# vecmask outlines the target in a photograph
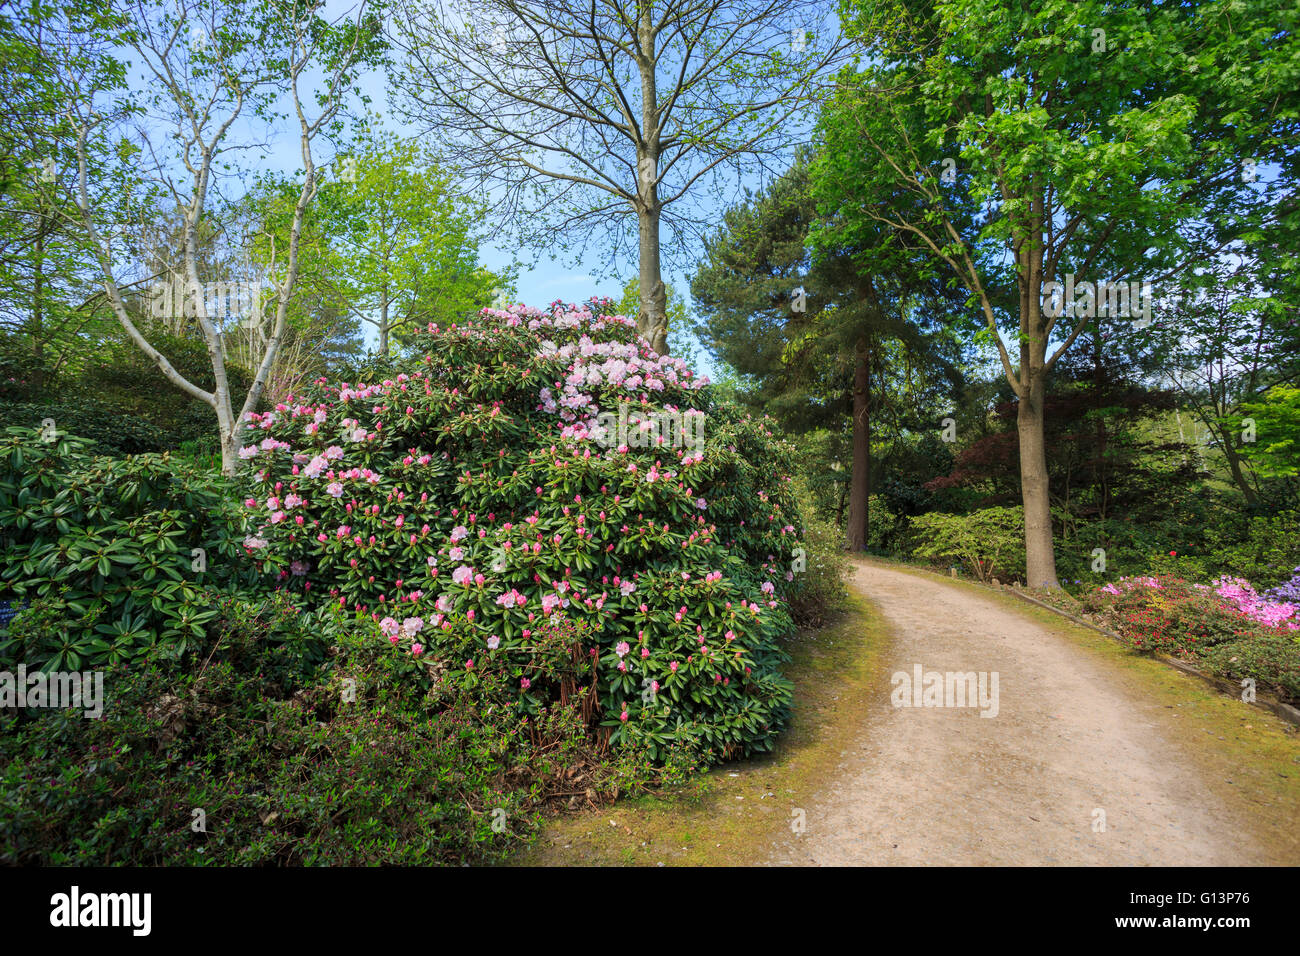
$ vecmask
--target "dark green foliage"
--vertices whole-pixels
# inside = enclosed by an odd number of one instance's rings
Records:
[[[66,386],[70,390],[90,396],[119,410],[120,414],[145,420],[168,435],[166,448],[176,448],[182,441],[203,439],[217,431],[216,414],[209,405],[184,393],[166,379],[155,365],[130,341],[118,335],[88,362],[77,381]],[[171,335],[159,329],[150,331],[151,342],[189,382],[209,391],[216,387],[211,361],[204,341],[194,336]],[[234,409],[240,409],[252,381],[252,375],[245,369],[227,360],[226,371]]]
[[[179,659],[150,656],[134,665],[114,667],[106,679],[104,717],[90,720],[71,710],[0,715],[0,863],[63,865],[424,865],[496,860],[531,832],[542,807],[574,790],[602,800],[650,779],[650,772],[630,749],[615,761],[593,749],[579,703],[552,706],[525,725],[500,678],[452,673],[438,681],[353,619],[312,617],[282,601],[254,602],[226,597],[207,640]]]
[[[52,419],[59,430],[94,443],[94,452],[102,455],[120,456],[163,451],[173,445],[173,434],[138,416],[124,413],[119,407],[91,398],[46,404],[0,402],[0,420],[6,424],[39,429],[43,420]]]
[[[178,652],[200,637],[213,616],[211,589],[226,589],[252,580],[253,569],[244,558],[229,521],[236,511],[227,488],[212,476],[161,454],[117,459],[89,456],[86,443],[59,432],[47,443],[38,429],[9,427],[0,445],[0,599],[33,605],[0,633],[0,663],[75,670],[128,660],[158,644]],[[202,549],[204,570],[197,570],[194,549]]]
[[[1211,647],[1203,656],[1203,660],[1212,672],[1229,678],[1236,682],[1248,678],[1256,680],[1257,690],[1271,693],[1294,704],[1300,704],[1300,642],[1296,641],[1293,634],[1273,633],[1223,643]]]

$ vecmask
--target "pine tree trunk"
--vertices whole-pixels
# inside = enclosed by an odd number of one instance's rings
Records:
[[[869,501],[870,430],[869,402],[870,394],[870,354],[864,341],[859,341],[857,348],[853,391],[852,434],[853,445],[850,484],[849,514],[846,537],[849,550],[856,552],[865,551]]]

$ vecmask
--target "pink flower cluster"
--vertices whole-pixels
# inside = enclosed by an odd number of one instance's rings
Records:
[[[1134,587],[1143,586],[1159,589],[1163,589],[1157,578],[1149,576],[1143,577],[1122,577],[1117,583],[1104,585],[1100,590],[1113,595],[1119,595],[1122,591],[1131,591]]]
[[[1212,586],[1215,593],[1230,602],[1239,611],[1251,619],[1272,628],[1281,628],[1294,631],[1300,629],[1300,608],[1293,604],[1271,601],[1259,595],[1246,580],[1225,575],[1216,580]]]

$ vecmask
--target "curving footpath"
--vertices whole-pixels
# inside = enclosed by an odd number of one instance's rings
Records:
[[[774,846],[770,863],[793,865],[1239,865],[1263,862],[1269,857],[1234,812],[1204,786],[1197,766],[1179,746],[1177,724],[1160,708],[1108,672],[1105,664],[1064,636],[967,589],[873,563],[859,563],[851,582],[880,610],[894,632],[894,642],[885,659],[886,683],[866,704],[864,737],[806,813],[806,831]],[[997,673],[996,716],[990,699],[972,706],[894,706],[903,691],[887,681],[890,674],[906,673],[909,694],[917,664],[923,672],[985,673],[985,695],[993,693],[992,674]]]

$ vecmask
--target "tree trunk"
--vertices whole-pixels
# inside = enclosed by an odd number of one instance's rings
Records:
[[[38,399],[43,398],[46,385],[44,373],[44,356],[43,301],[44,287],[43,283],[44,247],[44,230],[37,232],[35,248],[31,332],[34,344],[33,388]]]
[[[1027,581],[1029,587],[1055,589],[1059,587],[1055,565],[1044,430],[1044,403],[1046,391],[1046,373],[1039,369],[1031,378],[1027,394],[1019,399],[1017,420],[1019,443],[1022,497],[1025,525]]]
[[[1259,497],[1244,473],[1241,464],[1241,458],[1233,444],[1234,436],[1234,431],[1225,427],[1220,429],[1220,438],[1223,444],[1223,451],[1232,478],[1242,492],[1248,505],[1253,508],[1259,504]]]
[[[638,213],[639,227],[639,284],[640,310],[637,320],[638,333],[649,341],[652,348],[662,356],[668,353],[667,341],[666,288],[661,276],[659,235],[660,223],[659,210],[642,210]]]
[[[239,463],[238,451],[241,446],[239,435],[241,424],[235,420],[228,406],[216,408],[221,448],[222,468],[223,475],[227,477],[234,477]]]
[[[651,348],[661,355],[667,355],[666,289],[662,280],[660,254],[660,223],[662,207],[657,194],[660,132],[660,117],[658,113],[656,31],[650,3],[640,3],[637,27],[638,41],[637,61],[641,82],[641,144],[637,149],[637,210],[639,233],[639,277],[640,311],[638,317],[638,332],[649,341]]]
[[[853,445],[850,484],[849,514],[846,539],[849,550],[856,552],[865,551],[869,503],[870,429],[869,401],[870,395],[870,353],[864,340],[859,340],[857,347],[853,393],[852,434]]]

